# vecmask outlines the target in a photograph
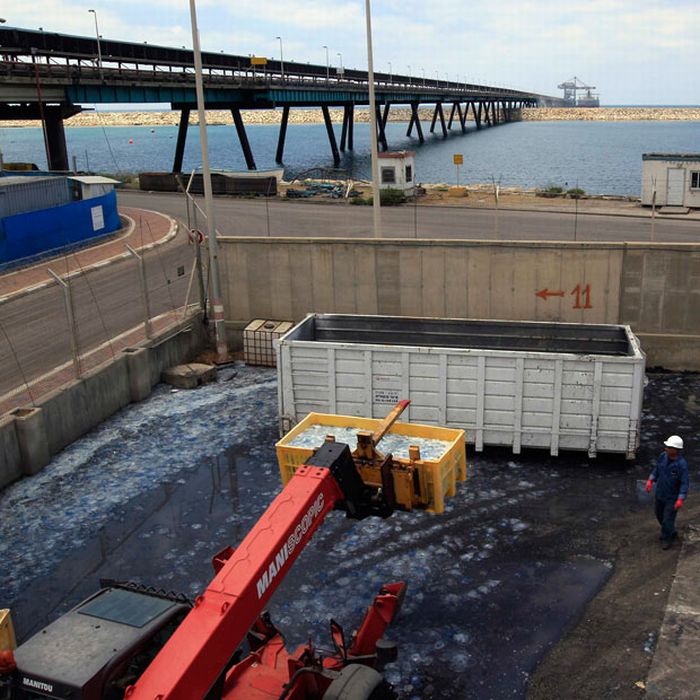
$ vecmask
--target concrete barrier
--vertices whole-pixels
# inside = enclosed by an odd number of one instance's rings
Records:
[[[675,369],[700,370],[700,244],[657,244],[416,240],[248,238],[221,238],[219,258],[223,261],[224,297],[228,329],[234,336],[252,318],[301,320],[308,312],[323,312],[497,319],[630,324],[649,350],[649,364]]]
[[[53,456],[130,402],[142,400],[150,394],[152,387],[159,383],[161,372],[167,367],[191,360],[207,343],[207,333],[201,321],[201,314],[196,314],[177,326],[136,348],[127,348],[123,354],[92,370],[82,377],[41,398],[34,407],[20,407],[0,418],[0,489],[25,474],[33,474],[45,466]]]
[[[22,461],[15,424],[14,416],[7,414],[0,417],[0,456],[0,488],[8,484],[22,476]]]

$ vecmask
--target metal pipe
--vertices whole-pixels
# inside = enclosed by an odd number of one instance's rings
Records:
[[[195,69],[195,77],[202,161],[202,168],[205,202],[207,236],[209,245],[210,275],[212,288],[211,311],[210,317],[213,321],[215,330],[217,356],[221,362],[228,358],[228,348],[226,339],[224,319],[224,309],[222,297],[218,263],[218,244],[216,236],[215,218],[212,193],[211,176],[209,162],[204,93],[202,74],[202,62],[196,13],[195,0],[190,0],[190,10],[193,40],[193,49]]]
[[[373,204],[373,229],[374,237],[382,238],[381,220],[381,208],[379,184],[378,143],[377,131],[376,108],[373,62],[370,0],[365,0],[366,26],[367,41],[368,69],[369,114],[370,120],[371,143],[372,182]]]
[[[150,304],[145,267],[145,262],[143,256],[141,255],[128,244],[125,246],[130,254],[136,258],[138,264],[141,284],[144,302],[144,330],[146,339],[150,339],[152,335],[151,331],[150,310]]]
[[[64,303],[69,330],[75,377],[80,379],[81,371],[79,357],[79,352],[77,340],[77,329],[72,305],[71,292],[69,285],[62,278],[49,268],[47,268],[47,272],[57,281],[62,288],[64,297]]]

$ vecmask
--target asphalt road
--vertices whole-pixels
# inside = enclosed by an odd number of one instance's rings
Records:
[[[651,241],[651,218],[586,214],[525,211],[477,209],[452,206],[403,206],[383,209],[384,236],[389,237],[410,238],[414,237],[530,240],[626,241]],[[217,228],[222,234],[236,236],[300,236],[363,237],[371,234],[372,217],[371,207],[259,199],[251,200],[215,198],[215,213]],[[184,196],[180,194],[129,192],[120,192],[120,201],[125,205],[157,210],[186,221],[186,206]],[[672,220],[656,217],[654,240],[661,242],[696,242],[700,237],[700,220]]]
[[[62,291],[56,284],[0,305],[0,395],[71,360],[71,345]],[[144,317],[144,307],[139,274],[135,260],[127,259],[72,278],[71,287],[79,352],[84,352],[103,343],[140,323]],[[183,305],[188,284],[193,252],[184,235],[180,234],[173,241],[144,253],[151,315],[155,316]],[[61,259],[56,259],[55,271],[61,274]],[[191,292],[191,301],[197,299]]]
[[[649,241],[651,236],[651,220],[634,217],[566,214],[534,211],[499,211],[496,231],[496,211],[455,207],[407,206],[383,210],[385,237],[420,237],[534,240],[572,240],[575,224],[577,240],[622,241]],[[71,348],[61,291],[55,285],[0,306],[0,395],[71,360]],[[317,236],[339,237],[366,236],[371,229],[371,207],[296,202],[216,198],[215,203],[217,228],[222,234],[242,236]],[[78,329],[78,345],[81,353],[139,324],[143,318],[143,304],[137,267],[134,260],[125,260],[75,278],[71,286]],[[151,310],[154,316],[184,304],[193,251],[181,233],[173,241],[145,253]],[[156,210],[186,221],[186,207],[183,195],[122,192],[119,197],[122,205]],[[697,241],[700,236],[700,222],[657,219],[655,230],[656,241],[681,242]],[[61,273],[60,260],[56,260],[56,270]]]

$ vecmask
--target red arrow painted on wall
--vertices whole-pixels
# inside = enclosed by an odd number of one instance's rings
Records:
[[[546,301],[550,296],[557,297],[563,297],[565,293],[563,290],[555,291],[550,291],[546,288],[536,292],[536,296]]]

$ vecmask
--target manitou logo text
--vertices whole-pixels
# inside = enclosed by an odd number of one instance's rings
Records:
[[[40,681],[25,677],[23,677],[22,682],[23,686],[38,690],[44,691],[49,693],[53,692],[53,685],[45,682]]]
[[[309,508],[308,512],[303,516],[287,540],[280,549],[257,582],[257,593],[260,600],[286,562],[323,509],[324,503],[324,495],[321,493]]]

